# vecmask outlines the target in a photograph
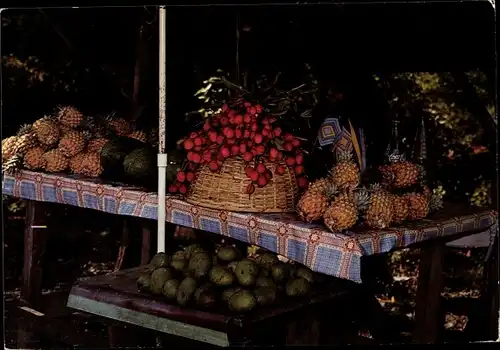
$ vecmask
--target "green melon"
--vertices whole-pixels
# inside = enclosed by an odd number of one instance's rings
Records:
[[[157,173],[157,156],[156,152],[152,149],[148,147],[144,147],[142,148],[136,149],[131,152],[124,158],[123,163],[123,167],[126,177],[135,181],[145,182],[146,179],[149,179]]]

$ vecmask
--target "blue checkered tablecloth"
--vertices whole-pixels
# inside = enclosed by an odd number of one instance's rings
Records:
[[[496,224],[498,214],[494,211],[448,206],[428,219],[378,231],[365,230],[340,234],[333,234],[320,225],[303,223],[291,214],[253,214],[229,212],[199,207],[189,204],[178,198],[167,196],[166,203],[166,220],[172,223],[227,236],[262,247],[305,265],[318,272],[361,283],[360,262],[362,256],[384,253],[394,249],[406,247],[414,243],[468,231],[489,230]],[[99,180],[88,179],[62,174],[46,174],[22,170],[15,176],[5,175],[2,184],[2,194],[30,200],[58,203],[98,210],[114,214],[134,216],[157,220],[157,193],[148,193],[132,188],[119,187],[103,183]]]

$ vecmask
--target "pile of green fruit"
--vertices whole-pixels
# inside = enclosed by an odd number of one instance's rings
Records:
[[[195,305],[201,308],[209,308],[215,305],[221,305],[236,313],[244,313],[252,310],[259,306],[270,306],[281,296],[300,297],[307,295],[311,290],[312,283],[321,282],[321,275],[314,273],[306,267],[282,262],[274,254],[267,252],[258,255],[252,260],[243,257],[241,253],[233,246],[225,246],[218,248],[215,253],[207,252],[196,243],[172,254],[160,253],[156,254],[151,261],[149,272],[140,275],[137,282],[139,291],[163,296],[170,300],[175,300],[180,306]]]

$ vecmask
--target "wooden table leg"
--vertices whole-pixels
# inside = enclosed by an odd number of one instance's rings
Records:
[[[414,343],[435,343],[439,341],[444,327],[444,321],[441,306],[441,294],[444,288],[443,277],[443,258],[444,244],[431,243],[422,249],[419,266],[418,287],[416,301],[416,309],[415,313],[416,325],[413,336]]]
[[[149,263],[150,259],[150,255],[151,235],[151,230],[147,227],[143,227],[142,230],[142,234],[141,255],[141,265],[144,265]]]
[[[122,266],[125,256],[126,248],[128,247],[129,243],[129,231],[126,220],[124,220],[123,223],[122,230],[122,234],[120,242],[120,248],[119,246],[118,256],[116,261],[114,270],[115,272],[120,270]]]
[[[27,205],[24,238],[24,250],[23,273],[23,284],[21,294],[21,299],[34,306],[40,305],[42,281],[42,261],[46,246],[47,234],[45,215],[43,208],[43,204],[35,201],[29,200]]]

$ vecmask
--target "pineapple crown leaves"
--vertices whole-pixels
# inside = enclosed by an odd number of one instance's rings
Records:
[[[20,169],[22,165],[23,157],[19,155],[14,155],[2,164],[2,174],[6,173],[10,175],[14,174]]]
[[[353,153],[351,149],[347,149],[340,151],[337,155],[337,161],[340,163],[353,162]]]
[[[372,193],[384,190],[383,186],[379,183],[372,183],[374,184],[370,184],[369,188],[369,192]]]
[[[370,192],[367,188],[363,187],[358,187],[360,188],[355,189],[353,195],[353,200],[359,211],[363,212],[366,211],[370,203],[371,198],[371,194]]]
[[[17,136],[19,137],[27,134],[33,131],[33,128],[31,124],[23,124],[19,129],[16,135]]]
[[[441,193],[437,191],[435,189],[431,195],[429,202],[429,208],[430,212],[434,212],[439,210],[442,209],[443,205],[443,198],[442,193]]]

